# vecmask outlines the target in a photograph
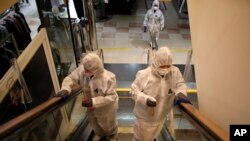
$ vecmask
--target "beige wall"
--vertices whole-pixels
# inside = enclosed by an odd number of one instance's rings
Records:
[[[229,133],[229,124],[250,124],[250,0],[188,0],[188,6],[189,10],[191,34],[194,53],[193,55],[196,73],[198,94],[200,111],[206,116],[212,120]]]

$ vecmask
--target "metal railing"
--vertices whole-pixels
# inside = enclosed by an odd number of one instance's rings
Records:
[[[192,79],[190,78],[195,76],[192,75],[194,75],[192,71],[192,63],[191,65],[193,51],[192,50],[188,50],[190,51],[187,51],[187,57],[185,66],[184,70],[183,77],[186,82],[188,82]]]

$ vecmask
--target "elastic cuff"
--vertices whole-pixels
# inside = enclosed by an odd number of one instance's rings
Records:
[[[69,94],[71,93],[71,89],[66,87],[65,87],[60,90],[66,90],[70,93]]]

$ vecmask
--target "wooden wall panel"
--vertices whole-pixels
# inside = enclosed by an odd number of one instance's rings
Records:
[[[14,4],[18,2],[18,0],[1,0],[0,3],[0,13],[2,13],[10,7],[14,5]]]

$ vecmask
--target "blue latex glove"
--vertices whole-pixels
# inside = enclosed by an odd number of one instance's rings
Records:
[[[144,32],[147,32],[147,26],[144,26]]]
[[[179,93],[175,96],[174,102],[174,106],[178,105],[182,103],[188,103],[192,105],[192,103],[188,100],[187,96],[183,95],[185,94]]]
[[[54,96],[57,97],[61,97],[61,100],[64,100],[68,98],[69,94],[70,93],[66,90],[61,90]]]

